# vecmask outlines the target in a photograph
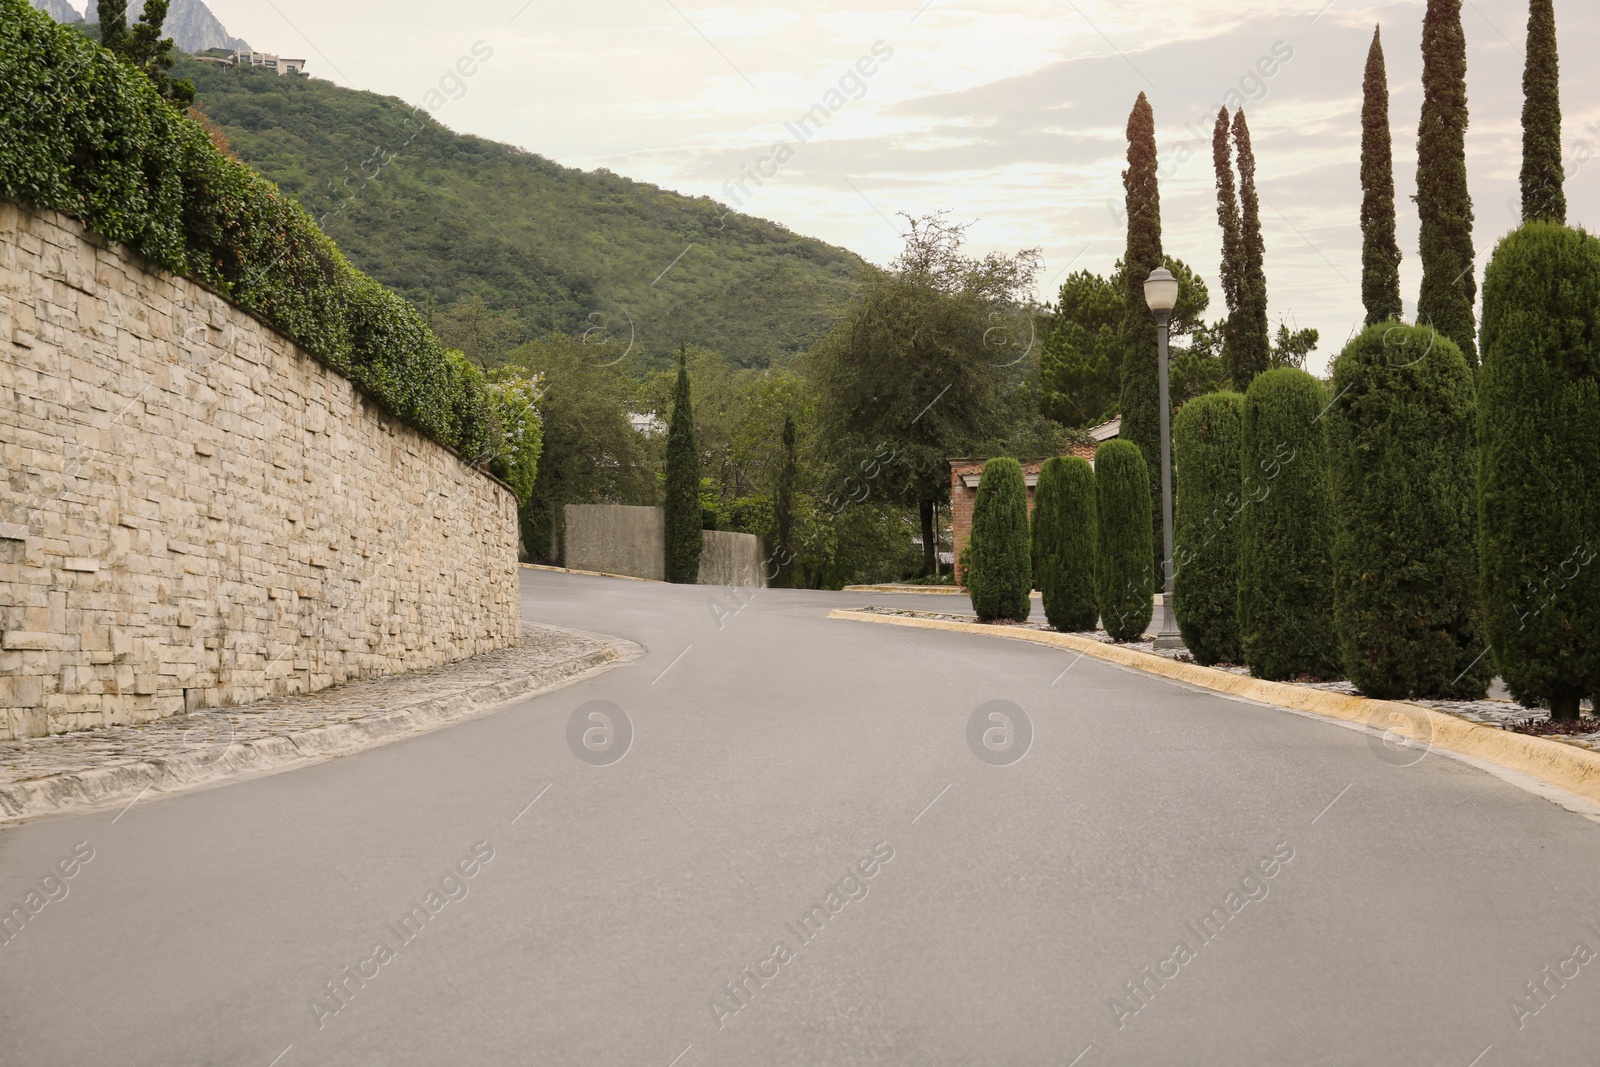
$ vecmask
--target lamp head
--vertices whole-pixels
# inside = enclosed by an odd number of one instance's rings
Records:
[[[1170,313],[1176,304],[1179,292],[1179,283],[1172,273],[1161,266],[1152,271],[1144,283],[1144,291],[1148,307],[1157,314]]]

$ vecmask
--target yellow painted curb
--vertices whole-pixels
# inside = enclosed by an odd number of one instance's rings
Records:
[[[634,581],[653,582],[657,580],[633,576],[588,570],[574,569],[554,566],[525,563],[519,563],[518,567],[552,572],[604,577]]]
[[[955,586],[922,586],[905,587],[893,585],[875,584],[851,585],[843,587],[842,591],[849,592],[865,592],[955,595],[967,592],[964,588]]]
[[[1507,768],[1566,791],[1592,803],[1600,804],[1600,753],[1550,739],[1488,727],[1454,715],[1410,703],[1379,700],[1260,679],[1178,661],[1067,633],[878,614],[838,608],[827,617],[974,634],[1024,641],[1077,651],[1115,664],[1219,692],[1337,720],[1362,723],[1435,747]]]

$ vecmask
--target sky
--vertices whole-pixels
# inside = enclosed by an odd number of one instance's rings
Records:
[[[1121,182],[1127,114],[1140,91],[1147,93],[1156,116],[1165,247],[1208,280],[1215,319],[1224,312],[1216,282],[1220,249],[1209,148],[1211,125],[1222,102],[1245,104],[1257,156],[1271,320],[1321,331],[1309,368],[1319,373],[1360,323],[1359,140],[1362,73],[1374,26],[1381,25],[1389,72],[1404,295],[1411,310],[1420,278],[1414,193],[1423,0],[1052,0],[834,0],[725,6],[698,0],[637,0],[576,4],[547,0],[385,0],[209,0],[224,25],[260,50],[307,57],[311,75],[421,103],[443,86],[435,116],[451,128],[522,146],[566,165],[614,172],[729,205],[886,263],[901,248],[901,218],[944,210],[967,225],[970,252],[1042,250],[1039,298],[1051,300],[1068,270],[1109,271],[1125,245]],[[1463,0],[1471,122],[1466,143],[1480,277],[1495,242],[1516,223],[1525,0]],[[1600,71],[1578,47],[1600,36],[1600,5],[1591,0],[1554,0],[1564,62],[1562,82],[1570,221],[1600,224]],[[834,111],[820,129],[795,125],[819,101]],[[460,79],[451,70],[476,48],[493,54]]]

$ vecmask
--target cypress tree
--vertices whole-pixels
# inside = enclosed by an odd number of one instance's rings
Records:
[[[1085,458],[1073,456],[1051,458],[1041,469],[1036,489],[1032,524],[1034,551],[1045,616],[1054,630],[1063,631],[1093,630],[1098,617],[1094,585],[1094,561],[1097,532],[1094,468]]]
[[[769,585],[779,588],[790,588],[793,584],[795,554],[793,545],[794,496],[797,478],[796,426],[792,417],[786,415],[781,436],[782,456],[775,499],[772,559],[766,570],[771,576]]]
[[[1559,66],[1553,0],[1530,0],[1524,79],[1523,140],[1523,157],[1521,170],[1522,212],[1524,221],[1541,220],[1563,223],[1567,220],[1561,142],[1561,112],[1559,94]]]
[[[1424,97],[1418,135],[1417,203],[1420,220],[1419,246],[1422,272],[1417,319],[1455,342],[1474,368],[1478,363],[1475,316],[1476,285],[1472,236],[1473,212],[1466,171],[1465,135],[1469,120],[1466,90],[1466,45],[1460,17],[1461,0],[1428,0],[1422,37]]]
[[[101,34],[101,45],[114,53],[120,54],[123,40],[127,32],[126,7],[126,0],[102,0],[98,6],[98,17]]]
[[[1144,296],[1143,284],[1153,270],[1164,265],[1162,246],[1156,146],[1152,108],[1142,92],[1132,110],[1126,127],[1128,167],[1123,172],[1128,235],[1123,260],[1124,307],[1121,394],[1122,420],[1119,439],[1139,446],[1148,472],[1158,472],[1160,431],[1157,338],[1156,327]],[[1160,519],[1152,506],[1149,519],[1153,530]],[[1158,486],[1152,481],[1148,488],[1153,499],[1159,499]],[[1161,566],[1151,550],[1152,569]]]
[[[1363,88],[1361,167],[1362,200],[1361,221],[1363,240],[1362,271],[1362,295],[1368,325],[1401,318],[1403,313],[1399,271],[1401,255],[1396,239],[1396,216],[1387,76],[1379,29],[1375,29],[1366,64]]]
[[[1031,610],[1032,566],[1026,483],[1019,461],[1003,457],[990,460],[985,464],[974,504],[967,583],[970,600],[980,622],[1003,620],[1026,622]]]
[[[1549,705],[1553,719],[1576,719],[1580,697],[1600,693],[1600,490],[1600,330],[1600,238],[1553,223],[1536,221],[1525,224],[1500,242],[1485,273],[1483,330],[1484,362],[1478,378],[1479,501],[1481,594],[1487,616],[1488,638],[1512,694],[1526,705]]]
[[[1232,152],[1230,138],[1230,119],[1227,106],[1219,108],[1213,135],[1213,157],[1218,202],[1217,207],[1218,222],[1222,232],[1222,255],[1219,272],[1220,282],[1228,313],[1223,326],[1222,356],[1225,373],[1232,377],[1239,373],[1236,363],[1236,315],[1240,314],[1242,244],[1240,208],[1234,180]]]
[[[1152,618],[1155,573],[1150,564],[1153,551],[1153,528],[1149,520],[1152,506],[1149,475],[1142,449],[1130,442],[1116,439],[1099,446],[1095,462],[1096,516],[1098,525],[1094,577],[1103,626],[1114,641],[1136,640],[1144,633]]]
[[[1174,464],[1183,471],[1183,486],[1175,501],[1174,539],[1174,611],[1186,646],[1201,665],[1242,661],[1238,620],[1239,583],[1238,514],[1243,502],[1241,494],[1241,430],[1243,395],[1231,392],[1217,392],[1189,400],[1179,412],[1173,427]]]
[[[1324,426],[1320,416],[1328,398],[1322,384],[1303,370],[1281,367],[1257,377],[1244,397],[1241,443],[1241,509],[1239,517],[1239,619],[1243,656],[1255,676],[1278,681],[1305,675],[1323,679],[1339,676],[1332,608],[1332,554],[1333,520]]]
[[[698,580],[703,524],[699,498],[699,458],[695,435],[686,347],[680,347],[678,358],[678,374],[666,448],[664,523],[666,581],[682,584],[695,584]]]
[[[1455,344],[1427,327],[1384,323],[1368,327],[1334,360],[1332,386],[1336,398],[1326,416],[1335,520],[1333,596],[1340,655],[1347,677],[1366,695],[1382,699],[1432,698],[1481,699],[1493,672],[1484,637],[1477,584],[1475,387],[1472,370]]]
[[[1264,244],[1261,231],[1258,195],[1256,189],[1254,156],[1243,108],[1235,113],[1232,129],[1239,173],[1240,233],[1238,278],[1240,307],[1238,314],[1229,317],[1236,348],[1232,376],[1235,388],[1245,389],[1252,380],[1271,366],[1271,345],[1268,321],[1268,301],[1264,265]]]

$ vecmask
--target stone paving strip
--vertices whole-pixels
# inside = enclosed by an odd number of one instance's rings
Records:
[[[520,644],[453,664],[230,707],[208,709],[133,726],[120,726],[0,743],[0,824],[47,814],[128,803],[147,792],[169,793],[284,769],[344,755],[462,721],[512,701],[527,698],[638,658],[645,651],[631,641],[569,629],[523,623]]]

